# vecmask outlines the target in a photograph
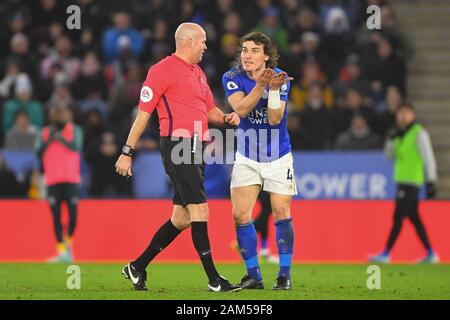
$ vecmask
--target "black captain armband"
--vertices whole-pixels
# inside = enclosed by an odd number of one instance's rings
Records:
[[[127,145],[124,145],[122,149],[121,154],[128,156],[133,157],[135,153],[135,148],[134,150],[131,146]]]

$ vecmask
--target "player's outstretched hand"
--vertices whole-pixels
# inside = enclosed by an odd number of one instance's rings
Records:
[[[119,174],[126,177],[132,176],[131,167],[132,162],[132,158],[129,156],[125,155],[121,154],[123,155],[120,155],[115,165],[116,171]]]
[[[293,78],[288,76],[286,72],[281,72],[272,77],[272,78],[269,83],[269,90],[275,91],[280,89],[281,86],[285,84],[289,81],[293,80]]]
[[[261,74],[259,77],[254,77],[254,79],[258,85],[265,87],[268,85],[271,80],[276,74],[274,70],[269,68],[266,68]]]
[[[230,125],[236,126],[239,125],[240,121],[240,118],[237,113],[233,112],[228,114],[224,117],[224,122]]]

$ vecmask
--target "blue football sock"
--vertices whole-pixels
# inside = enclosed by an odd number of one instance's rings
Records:
[[[244,260],[248,273],[251,277],[257,280],[262,280],[262,278],[259,266],[257,251],[257,233],[253,221],[249,223],[244,225],[236,225],[236,229],[237,239],[241,255]]]
[[[293,250],[294,240],[294,234],[292,224],[292,217],[287,219],[280,220],[275,223],[276,227],[276,234],[277,246],[280,259],[280,269],[278,274],[278,278],[279,277],[284,274],[290,280],[290,272],[292,261]]]
[[[390,250],[386,248],[382,253],[383,256],[389,256],[390,252]]]

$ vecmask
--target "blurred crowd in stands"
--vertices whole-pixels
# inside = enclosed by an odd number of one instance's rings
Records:
[[[279,66],[295,79],[291,83],[288,124],[293,148],[297,150],[364,150],[381,149],[387,132],[394,124],[396,106],[406,94],[406,65],[412,54],[411,47],[403,33],[399,31],[396,15],[389,3],[382,0],[176,0],[70,0],[9,0],[0,2],[0,147],[4,150],[24,150],[32,151],[40,129],[48,123],[48,110],[53,106],[72,109],[73,120],[84,130],[83,157],[95,178],[90,179],[89,195],[100,196],[103,191],[103,183],[114,181],[114,190],[121,194],[131,194],[129,188],[116,178],[113,167],[129,129],[139,98],[140,87],[150,66],[174,51],[173,33],[180,22],[191,21],[202,25],[207,33],[207,51],[201,63],[219,105],[229,110],[221,84],[221,75],[236,62],[239,38],[249,31],[258,30],[270,35],[277,45],[281,56]],[[159,141],[158,117],[154,114],[150,125],[139,143],[139,150],[157,150]],[[381,30],[369,30],[366,25],[366,7],[373,4],[381,6]],[[66,7],[76,3],[81,9],[81,30],[68,30]],[[0,193],[10,177],[0,155]]]

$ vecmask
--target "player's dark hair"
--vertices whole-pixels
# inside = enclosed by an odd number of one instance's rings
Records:
[[[263,45],[264,54],[269,56],[269,58],[266,62],[266,67],[273,68],[277,67],[279,56],[277,48],[272,41],[270,37],[261,32],[251,32],[241,37],[239,45],[239,56],[242,51],[243,43],[248,41],[252,41],[256,44]]]

